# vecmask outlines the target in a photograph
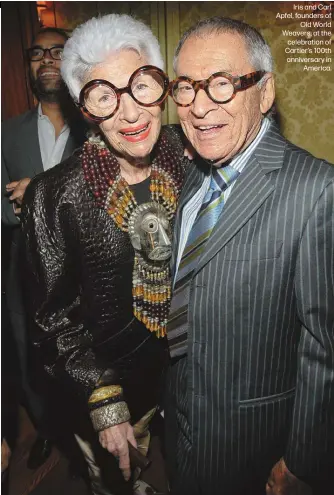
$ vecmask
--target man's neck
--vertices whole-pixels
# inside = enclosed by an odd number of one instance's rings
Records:
[[[41,108],[43,115],[47,116],[53,125],[55,129],[56,138],[58,137],[61,131],[65,124],[64,116],[61,110],[60,104],[57,102],[51,102],[41,101]]]

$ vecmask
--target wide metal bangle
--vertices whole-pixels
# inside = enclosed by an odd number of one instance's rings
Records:
[[[130,414],[126,402],[122,401],[115,404],[109,404],[94,410],[90,412],[90,415],[92,422],[94,430],[97,432],[101,431],[110,427],[130,420]]]
[[[118,385],[110,385],[112,386],[107,386],[98,388],[93,391],[89,399],[89,404],[112,397],[121,395],[122,393],[122,387]]]
[[[113,404],[124,401],[124,397],[123,395],[119,395],[117,396],[108,398],[98,402],[92,403],[88,403],[88,410],[91,411],[102,407],[106,405]]]

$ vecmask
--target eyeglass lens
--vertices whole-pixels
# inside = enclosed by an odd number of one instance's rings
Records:
[[[53,47],[49,49],[45,49],[37,47],[34,47],[29,50],[30,61],[38,61],[43,59],[47,51],[49,53],[51,57],[52,58],[56,60],[61,60],[63,51],[65,49],[62,47]]]
[[[147,70],[138,74],[133,80],[131,84],[130,91],[131,95],[140,103],[144,105],[149,105],[159,100],[164,92],[164,85],[165,81],[161,75],[155,71],[151,70]],[[84,95],[85,108],[93,115],[100,117],[105,117],[111,114],[117,108],[117,92],[110,87],[104,84],[98,84],[87,89]]]
[[[208,91],[210,95],[215,101],[219,102],[223,102],[229,100],[232,96],[234,92],[234,86],[227,77],[221,76],[217,76],[211,80],[207,87]],[[176,102],[182,105],[186,105],[194,101],[196,94],[195,90],[192,84],[188,81],[184,80],[179,80],[173,87],[173,97]]]

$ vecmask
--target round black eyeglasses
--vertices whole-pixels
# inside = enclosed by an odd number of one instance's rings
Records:
[[[85,115],[95,122],[101,122],[110,118],[116,113],[119,107],[122,94],[126,93],[130,95],[135,102],[144,107],[149,107],[159,105],[164,101],[169,92],[169,80],[167,75],[160,69],[154,66],[146,65],[136,70],[131,76],[126,87],[118,88],[108,81],[101,79],[95,79],[88,82],[82,89],[79,96],[79,105]]]
[[[203,89],[211,100],[217,103],[227,103],[235,97],[237,92],[244,90],[256,84],[265,75],[265,71],[257,71],[241,76],[233,76],[230,74],[223,72],[218,72],[213,74],[207,79],[196,81],[185,76],[181,76],[171,82],[171,95],[174,101],[178,106],[185,107],[190,106],[194,101],[199,90],[199,89]]]

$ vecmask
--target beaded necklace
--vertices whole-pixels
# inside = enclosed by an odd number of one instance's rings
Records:
[[[119,162],[100,138],[92,137],[84,144],[81,159],[85,179],[99,207],[105,209],[118,227],[125,232],[129,232],[129,222],[139,208],[135,198],[125,179],[121,176]],[[135,251],[134,264],[132,282],[133,308],[134,316],[150,330],[156,332],[157,337],[165,337],[171,294],[171,283],[169,263],[149,263],[141,256],[139,252]],[[179,154],[170,143],[163,132],[156,146],[151,166],[150,185],[151,200],[159,208],[164,209],[170,223],[175,214],[184,174]]]

